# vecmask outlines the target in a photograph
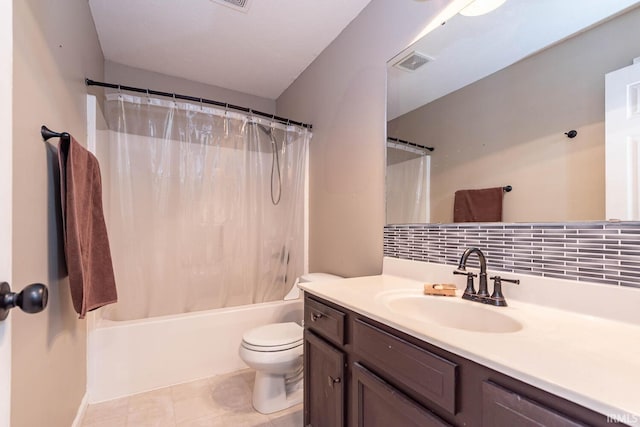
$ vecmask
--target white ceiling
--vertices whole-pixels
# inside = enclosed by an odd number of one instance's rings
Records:
[[[123,64],[272,99],[276,99],[364,8],[371,0],[249,0],[248,11],[242,12],[209,0],[181,0],[177,1],[149,0],[89,0],[90,6],[105,59]]]
[[[603,20],[640,2],[636,0],[507,0],[505,4],[487,15],[476,17],[455,16],[389,61],[387,119],[391,120],[493,73]],[[408,72],[391,66],[413,50],[434,58],[433,62],[428,63],[414,72]]]

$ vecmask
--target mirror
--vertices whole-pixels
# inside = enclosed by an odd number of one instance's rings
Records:
[[[605,219],[605,74],[629,65],[640,55],[640,8],[637,0],[615,0],[604,2],[597,0],[508,0],[502,6],[486,15],[474,17],[456,15],[390,60],[388,66],[387,178],[387,223],[453,223],[454,194],[457,190],[512,186],[512,190],[503,196],[503,222],[585,221]],[[434,147],[433,153],[422,147]]]

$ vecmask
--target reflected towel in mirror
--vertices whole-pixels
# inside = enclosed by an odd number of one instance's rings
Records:
[[[503,200],[504,187],[495,187],[491,188],[470,190],[459,190],[455,192],[454,205],[454,222],[502,222]]]

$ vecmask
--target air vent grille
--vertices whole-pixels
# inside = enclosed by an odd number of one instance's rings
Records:
[[[223,1],[231,4],[237,7],[241,7],[242,8],[246,6],[247,0],[223,0]]]
[[[433,58],[415,51],[413,51],[404,57],[395,64],[395,66],[404,70],[409,71],[415,71],[419,68],[431,61],[433,61]]]
[[[248,11],[250,0],[211,0],[212,2],[220,4],[237,10],[245,12]]]

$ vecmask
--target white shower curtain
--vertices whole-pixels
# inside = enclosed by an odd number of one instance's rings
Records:
[[[429,222],[430,218],[430,156],[423,154],[417,154],[401,148],[394,148],[387,146],[386,191],[386,224],[422,223]]]
[[[116,320],[127,320],[256,303],[282,299],[304,267],[304,197],[305,159],[311,132],[296,126],[287,126],[259,118],[200,105],[120,94],[108,94],[105,107],[108,130],[97,142],[109,145],[97,151],[109,157],[99,161],[107,169],[107,219],[120,301],[110,309],[107,317]]]

